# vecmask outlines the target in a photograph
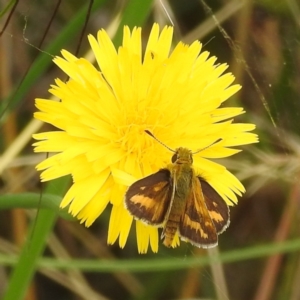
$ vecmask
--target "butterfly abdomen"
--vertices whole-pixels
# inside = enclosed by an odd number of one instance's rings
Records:
[[[176,166],[173,176],[174,180],[175,188],[174,198],[172,202],[169,214],[166,222],[164,228],[162,235],[164,238],[163,244],[168,247],[171,247],[176,233],[178,230],[180,221],[185,209],[186,199],[188,195],[191,188],[193,172],[191,168],[187,167],[184,165]]]
[[[164,239],[163,244],[168,247],[171,247],[176,233],[177,232],[180,219],[179,217],[176,221],[176,219],[172,220],[169,219],[166,224],[163,233]]]

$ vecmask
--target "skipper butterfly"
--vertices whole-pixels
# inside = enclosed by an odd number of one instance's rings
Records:
[[[137,181],[130,186],[125,195],[125,205],[127,209],[134,218],[150,225],[155,226],[164,227],[161,236],[164,246],[171,247],[177,231],[181,240],[188,242],[197,247],[208,248],[218,245],[218,234],[222,233],[229,225],[230,221],[229,216],[229,209],[225,201],[205,179],[196,175],[193,166],[193,154],[189,149],[181,147],[175,150],[166,147],[174,153],[171,160],[172,163],[161,169],[157,172]],[[162,144],[150,131],[145,132]],[[196,152],[197,153],[205,149],[203,149]],[[214,144],[221,140],[217,140]]]

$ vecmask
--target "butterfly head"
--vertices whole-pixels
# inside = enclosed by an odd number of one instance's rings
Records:
[[[145,130],[145,132],[166,148],[174,153],[171,160],[173,164],[185,164],[191,166],[193,162],[193,155],[202,151],[222,141],[222,139],[218,139],[209,145],[194,152],[193,152],[186,148],[182,147],[180,147],[175,150],[174,150],[167,146],[154,136],[149,130]]]
[[[189,149],[181,147],[176,149],[174,154],[171,159],[172,163],[177,164],[185,164],[192,165],[193,161],[193,158],[192,153]]]

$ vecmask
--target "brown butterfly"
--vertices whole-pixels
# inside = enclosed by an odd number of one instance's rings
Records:
[[[222,198],[211,186],[204,178],[196,175],[192,166],[193,160],[193,154],[189,149],[181,147],[175,150],[166,147],[172,151],[175,152],[171,160],[173,162],[157,172],[137,181],[130,186],[125,195],[125,206],[135,219],[140,220],[150,225],[163,227],[161,238],[164,238],[163,244],[168,247],[171,247],[177,231],[182,240],[189,242],[196,247],[209,248],[218,245],[218,234],[222,233],[229,225],[230,221],[229,216],[229,208]],[[145,131],[150,135],[162,144],[161,142],[154,137],[152,133]]]

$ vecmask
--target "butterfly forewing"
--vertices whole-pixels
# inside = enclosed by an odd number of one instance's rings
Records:
[[[205,201],[208,211],[218,234],[222,233],[229,225],[230,221],[229,216],[229,208],[228,206],[223,199],[206,181],[199,177],[198,178],[200,182]]]
[[[131,185],[125,195],[125,204],[130,213],[137,219],[141,220],[152,225],[160,225],[165,221],[165,217],[169,208],[172,197],[172,182],[169,169],[161,169],[161,170],[140,180],[137,181]]]
[[[216,229],[210,215],[205,203],[204,197],[201,188],[200,181],[194,176],[191,190],[186,200],[186,206],[179,225],[179,233],[182,239],[188,241],[192,244],[199,247],[207,248],[212,247],[217,245],[218,239]]]

